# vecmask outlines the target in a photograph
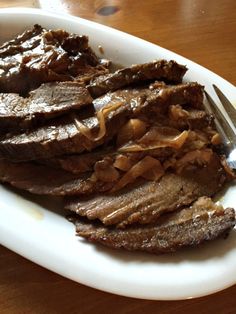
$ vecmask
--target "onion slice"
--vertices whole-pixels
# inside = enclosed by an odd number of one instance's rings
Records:
[[[194,165],[195,164],[200,165],[204,165],[209,164],[211,160],[213,155],[213,151],[210,149],[203,149],[201,150],[196,150],[187,152],[183,157],[178,160],[177,161],[175,166],[176,170],[177,173],[181,173],[183,169],[190,165]]]
[[[166,127],[152,127],[138,142],[138,143],[123,146],[119,148],[120,153],[121,152],[137,152],[151,150],[159,148],[170,147],[174,148],[175,149],[180,149],[183,145],[187,139],[190,132],[186,130],[181,133],[178,132],[178,130],[173,129]]]
[[[132,182],[137,178],[141,176],[145,176],[145,172],[146,173],[150,170],[155,167],[155,178],[159,178],[164,174],[164,170],[160,162],[156,159],[152,157],[148,156],[146,156],[141,160],[134,165],[130,170],[125,173],[113,188],[110,192],[114,192],[119,190],[126,186],[128,184]],[[157,175],[158,171],[156,170],[159,170],[159,176]]]
[[[111,111],[113,111],[117,109],[123,105],[123,103],[121,102],[117,102],[114,104],[109,104],[97,112],[97,118],[99,126],[99,130],[97,136],[92,135],[91,130],[91,129],[86,126],[73,115],[73,119],[76,127],[78,131],[80,131],[85,137],[94,142],[99,140],[105,136],[106,132],[106,128],[105,119]]]

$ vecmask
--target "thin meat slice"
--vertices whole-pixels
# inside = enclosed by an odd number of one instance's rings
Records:
[[[115,168],[125,171],[129,170],[135,163],[147,156],[153,157],[164,163],[166,169],[170,166],[178,166],[181,159],[189,151],[195,152],[197,150],[200,154],[204,155],[204,150],[211,145],[211,140],[199,130],[189,131],[187,138],[179,150],[173,147],[173,143],[168,144],[167,141],[165,145],[156,145],[156,148],[150,149],[154,147],[149,141],[143,147],[139,145],[130,143],[130,151],[128,144],[117,149],[111,146],[99,148],[88,153],[69,155],[64,155],[49,159],[45,159],[37,160],[38,163],[49,165],[56,168],[60,168],[70,172],[78,174],[94,170],[94,167],[97,162],[101,162],[107,159],[111,160]],[[184,133],[183,131],[178,138],[183,137]],[[152,131],[151,127],[150,131]]]
[[[156,221],[160,215],[166,212],[173,211],[179,208],[190,204],[201,196],[212,196],[221,189],[226,179],[226,173],[222,167],[218,156],[213,154],[208,164],[201,167],[197,167],[193,165],[183,170],[181,174],[167,173],[158,181],[149,181],[135,186],[131,186],[114,194],[93,195],[83,198],[68,199],[65,208],[73,211],[82,216],[85,216],[90,219],[98,219],[106,225],[116,225],[121,228],[134,223],[146,224]]]
[[[133,65],[133,66],[121,69],[113,73],[96,77],[93,81],[91,81],[88,87],[91,94],[95,97],[101,96],[109,91],[113,91],[129,85],[135,83],[151,80],[163,80],[169,82],[173,82],[178,83],[182,82],[182,79],[187,70],[185,66],[179,64],[174,61],[159,60],[148,63]]]
[[[92,104],[92,99],[87,89],[74,82],[55,82],[43,84],[37,89],[30,92],[29,97],[25,98],[13,93],[4,93],[0,94],[0,132],[12,130],[14,131],[22,129],[26,129],[35,125],[37,121],[42,120],[49,119],[80,108],[85,105]]]
[[[37,128],[29,132],[15,135],[8,135],[0,139],[0,158],[4,158],[21,161],[49,158],[59,155],[67,154],[80,153],[84,151],[89,151],[113,138],[127,121],[132,118],[140,117],[149,115],[158,117],[161,112],[168,110],[168,106],[178,103],[197,107],[202,106],[203,93],[202,88],[199,84],[193,83],[189,83],[162,89],[150,93],[150,89],[146,88],[129,89],[107,94],[103,97],[94,101],[95,115],[81,120],[75,116],[65,117],[57,119],[42,127]]]
[[[47,195],[61,196],[66,195],[76,195],[82,193],[92,193],[95,188],[95,184],[89,180],[88,181],[89,176],[87,175],[79,177],[63,170],[56,169],[42,165],[38,165],[33,163],[14,163],[4,160],[0,160],[0,181],[4,183],[8,183],[17,188],[28,191],[34,194]]]
[[[166,215],[155,224],[149,225],[130,227],[124,230],[103,226],[90,221],[82,222],[79,218],[75,218],[76,230],[77,234],[96,244],[97,243],[116,249],[124,249],[132,251],[142,251],[159,254],[162,253],[173,252],[187,246],[195,246],[207,241],[215,239],[229,232],[234,226],[236,222],[235,213],[234,209],[230,208],[225,209],[219,205],[215,205],[209,198],[203,197],[199,199],[190,207],[185,208],[177,212]]]
[[[90,171],[93,171],[94,166],[97,161],[102,160],[107,156],[111,157],[115,154],[117,154],[116,150],[112,147],[107,147],[102,149],[93,151],[89,153],[83,153],[83,154],[59,156],[54,158],[38,160],[39,163],[51,166],[55,168],[60,168],[73,173],[78,174]]]
[[[88,171],[92,171],[96,162],[108,157],[112,159],[115,163],[117,158],[124,158],[135,161],[139,160],[147,155],[153,156],[154,157],[161,161],[177,153],[177,150],[167,145],[160,145],[165,147],[159,147],[152,150],[150,141],[146,141],[146,146],[140,148],[140,140],[137,139],[144,133],[142,132],[150,133],[155,126],[148,130],[149,124],[139,119],[130,119],[119,131],[117,135],[116,147],[100,147],[88,153],[58,156],[54,158],[38,160],[39,163],[50,165],[54,167],[61,168],[74,173],[82,173]],[[185,150],[201,149],[211,144],[211,139],[201,131],[197,130],[188,130],[188,132],[185,131],[188,135],[183,148]],[[209,120],[205,115],[201,117],[204,121],[200,122],[200,118],[197,116],[196,124],[207,126],[205,119]],[[158,128],[161,129],[160,125],[170,125],[170,120],[160,119]],[[190,123],[195,125],[194,119],[190,118]],[[125,155],[124,151],[129,151],[129,153]],[[133,145],[133,150],[128,148]],[[183,137],[183,131],[179,137]],[[138,152],[135,153],[135,147]],[[186,123],[188,123],[188,119],[186,119]],[[162,128],[163,132],[166,129]],[[174,127],[177,127],[176,123]],[[156,136],[156,142],[158,139]],[[121,146],[118,144],[124,144]],[[180,128],[182,129],[182,124]]]
[[[147,155],[152,156],[156,158],[161,161],[168,157],[169,157],[173,154],[173,150],[169,147],[159,149],[151,151],[146,151],[142,153],[135,154],[135,153],[127,155],[123,153],[120,153],[115,149],[111,147],[106,147],[108,148],[103,148],[92,152],[74,155],[64,155],[49,159],[42,159],[36,161],[42,164],[49,165],[55,168],[60,168],[73,173],[78,174],[83,173],[89,171],[93,171],[96,162],[101,161],[108,158],[112,160],[115,165],[117,164],[117,168],[123,170],[123,168],[118,167],[117,160],[121,160],[121,158],[125,159],[131,162],[131,165],[139,160],[143,158]]]
[[[0,81],[0,92],[13,93],[18,93],[25,96],[31,90],[38,87],[43,83],[55,81],[66,81],[83,78],[87,75],[91,77],[91,73],[97,70],[100,75],[102,67],[104,69],[103,73],[108,73],[106,66],[102,65],[97,57],[88,44],[88,37],[71,34],[63,30],[47,30],[36,24],[31,30],[26,31],[12,40],[3,44],[0,48],[0,70],[1,74]],[[94,72],[92,76],[96,74]]]
[[[106,123],[106,133],[104,137],[98,140],[94,140],[86,137],[83,131],[76,125],[76,120],[73,116],[58,118],[44,126],[39,127],[28,132],[15,135],[8,135],[0,140],[0,158],[5,158],[17,161],[25,161],[48,158],[60,155],[78,153],[85,151],[89,151],[107,141],[113,137],[121,126],[125,123],[128,114],[126,109],[122,111],[115,111],[112,116],[110,116]],[[95,139],[95,137],[99,131],[99,122],[95,116],[83,120],[83,125],[90,130]]]
[[[209,126],[213,126],[213,117],[210,115],[204,110],[195,109],[191,108],[187,108],[183,109],[179,104],[171,106],[170,105],[168,117],[170,122],[170,125],[179,129],[189,128],[194,129],[198,129],[200,130]]]

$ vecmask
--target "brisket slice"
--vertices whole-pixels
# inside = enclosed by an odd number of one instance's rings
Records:
[[[33,163],[14,163],[4,160],[0,160],[0,181],[3,182],[8,183],[17,188],[25,190],[30,192],[34,194],[49,195],[61,196],[66,195],[74,195],[82,193],[91,193],[95,187],[94,183],[91,183],[88,179],[88,175],[78,177],[77,176],[65,171],[56,169],[42,165],[38,165]]]
[[[133,66],[121,69],[113,73],[97,77],[92,81],[88,87],[89,90],[94,97],[101,96],[109,91],[113,91],[129,85],[135,83],[152,80],[163,80],[168,82],[181,83],[183,77],[187,70],[185,66],[179,64],[174,61],[159,60],[161,61],[154,61],[149,63],[134,65]]]
[[[36,121],[48,119],[61,115],[69,111],[78,109],[85,105],[92,104],[92,99],[87,89],[74,82],[53,82],[43,84],[38,88],[30,93],[28,98],[23,98],[17,94],[9,93],[4,93],[0,94],[0,131],[17,130],[22,129],[26,129],[36,124]]]
[[[187,129],[185,128],[193,129],[197,129],[201,130],[209,126],[213,126],[213,120],[214,122],[213,116],[207,113],[206,111],[197,109],[189,108],[185,110],[186,115],[179,118],[175,120],[172,118],[170,121],[170,125],[176,128],[181,129]]]
[[[213,154],[212,158],[208,166],[187,168],[179,175],[172,173],[166,173],[158,182],[150,181],[141,184],[135,188],[131,186],[114,194],[108,194],[68,199],[65,208],[73,211],[82,216],[85,216],[90,219],[98,219],[106,225],[116,225],[121,228],[127,225],[135,223],[147,224],[156,221],[160,215],[166,212],[175,210],[184,206],[187,206],[201,196],[211,196],[220,190],[226,179],[226,175],[216,154]]]
[[[0,92],[13,93],[18,93],[22,95],[26,95],[31,90],[46,82],[57,81],[67,81],[83,77],[93,69],[97,67],[100,75],[102,66],[99,60],[89,46],[87,36],[79,36],[74,34],[70,34],[63,30],[47,30],[36,24],[33,29],[25,32],[14,39],[4,44],[0,48],[0,57],[1,61],[0,66],[1,71],[0,84]],[[104,68],[104,74],[108,71]]]
[[[121,155],[117,150],[111,147],[107,147],[105,148],[101,148],[98,150],[87,153],[80,154],[76,155],[71,155],[59,156],[54,158],[37,160],[39,163],[51,166],[55,168],[60,168],[73,173],[78,174],[83,173],[89,171],[93,171],[95,163],[99,161],[102,161],[108,157],[114,161],[116,157]],[[143,152],[129,154],[128,157],[136,162],[145,157],[146,155],[154,157],[161,161],[168,157],[169,157],[173,154],[174,150],[169,147],[164,148],[160,148],[155,150]],[[127,154],[121,154],[124,156]]]
[[[90,139],[83,134],[76,124],[74,117],[65,117],[56,119],[44,126],[35,129],[26,133],[15,135],[8,135],[0,139],[0,158],[6,158],[14,160],[33,160],[37,159],[50,158],[54,156],[66,154],[80,153],[86,150],[90,150],[106,142],[115,136],[128,119],[135,117],[151,115],[157,115],[162,111],[168,110],[168,105],[179,104],[187,104],[194,107],[202,106],[203,93],[201,85],[194,83],[191,83],[167,88],[151,92],[146,88],[128,89],[108,94],[94,101],[95,110],[99,111],[107,106],[114,106],[115,109],[110,112],[105,118],[106,130],[106,135],[98,140]],[[81,121],[92,134],[95,139],[99,130],[99,123],[96,116],[87,118]]]
[[[215,205],[210,199],[203,197],[195,202],[191,207],[166,215],[155,224],[142,226],[132,226],[124,230],[103,226],[90,221],[83,222],[78,217],[75,221],[77,234],[94,243],[99,243],[112,248],[120,249],[144,251],[152,253],[162,253],[173,252],[181,248],[189,246],[195,246],[207,241],[212,240],[229,232],[234,226],[236,221],[234,209],[230,208],[223,209],[223,207]]]
[[[45,159],[37,160],[37,162],[43,164],[48,165],[55,168],[60,168],[73,173],[78,174],[90,171],[93,171],[94,166],[96,162],[101,160],[105,157],[108,156],[112,156],[118,152],[112,147],[106,147],[87,153],[86,153],[75,155],[64,155],[49,159]]]

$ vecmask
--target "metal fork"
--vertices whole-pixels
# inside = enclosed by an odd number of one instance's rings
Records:
[[[236,170],[236,133],[234,129],[236,126],[236,109],[232,104],[217,86],[213,84],[213,87],[219,99],[222,106],[226,112],[228,116],[227,118],[221,111],[215,102],[209,94],[205,91],[207,101],[205,105],[207,111],[214,116],[215,120],[216,127],[218,131],[221,136],[226,149],[226,159],[228,164],[231,168]]]

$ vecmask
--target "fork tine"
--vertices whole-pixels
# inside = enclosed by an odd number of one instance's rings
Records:
[[[236,138],[235,134],[232,129],[228,122],[216,104],[209,94],[205,91],[205,94],[208,102],[209,108],[208,108],[214,116],[216,121],[216,125],[219,132],[222,136],[227,145],[231,144],[232,147],[236,147]]]
[[[223,106],[226,111],[229,115],[234,126],[235,128],[236,126],[236,109],[233,105],[228,99],[217,86],[213,84],[213,87]]]

